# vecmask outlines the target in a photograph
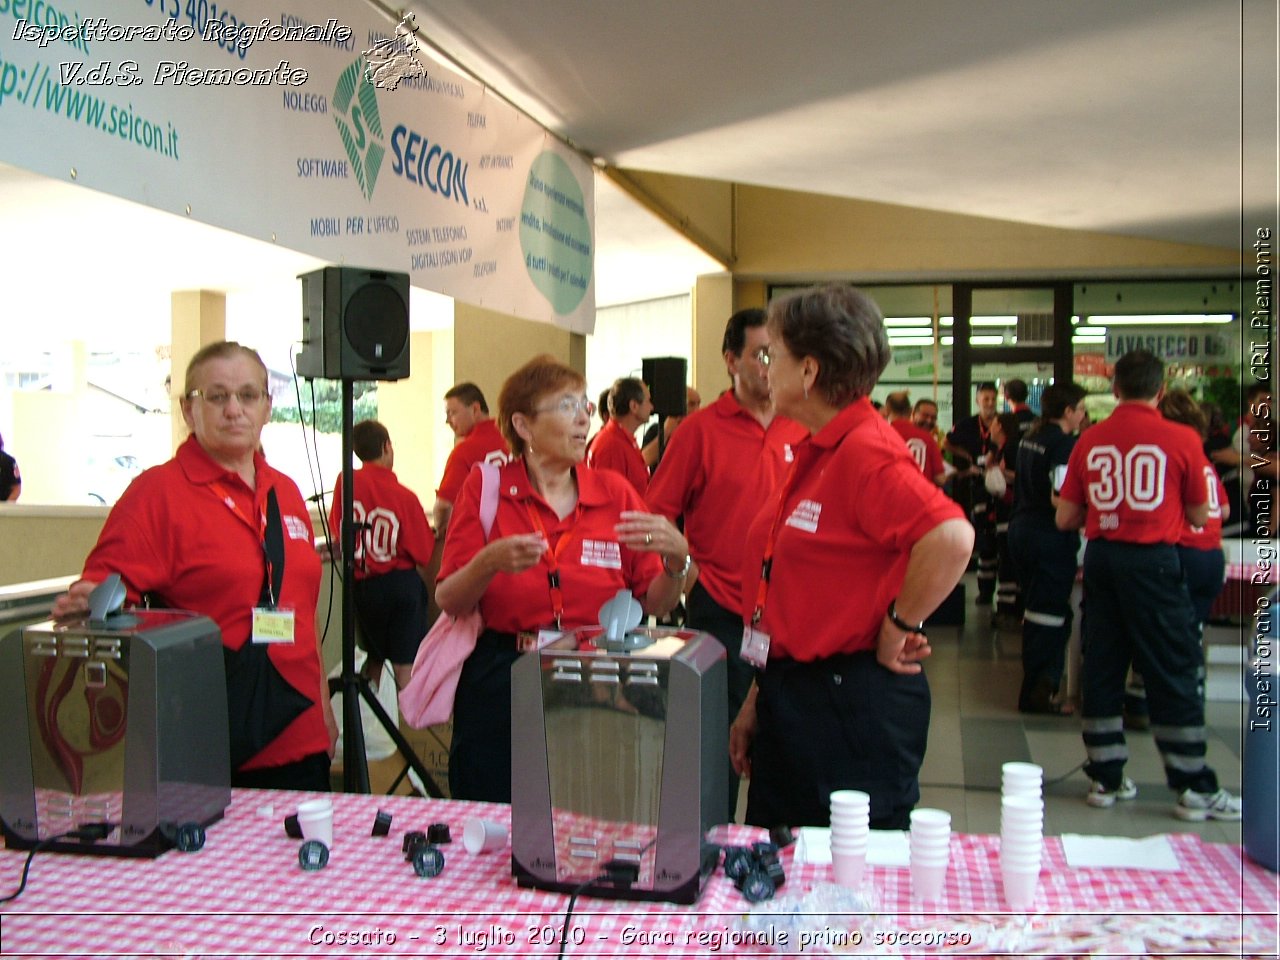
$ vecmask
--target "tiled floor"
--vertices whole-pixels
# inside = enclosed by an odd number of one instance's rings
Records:
[[[934,653],[926,665],[933,697],[929,745],[921,775],[922,805],[950,810],[955,831],[973,833],[999,832],[1001,763],[1010,760],[1029,760],[1045,768],[1046,834],[1078,833],[1138,837],[1171,832],[1195,832],[1208,841],[1240,843],[1239,823],[1188,823],[1173,817],[1174,794],[1165,786],[1162,764],[1149,733],[1128,733],[1130,759],[1125,771],[1140,787],[1137,799],[1105,810],[1091,808],[1082,800],[1090,782],[1079,768],[1085,757],[1078,718],[1024,716],[1015,709],[1021,676],[1020,629],[996,629],[990,626],[990,610],[974,606],[972,576],[968,577],[965,627],[929,629]],[[1238,794],[1241,782],[1241,704],[1210,702],[1206,706],[1209,763],[1217,770],[1222,785]]]

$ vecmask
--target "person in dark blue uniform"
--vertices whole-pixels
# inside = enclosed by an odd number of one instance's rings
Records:
[[[1024,675],[1019,696],[1018,710],[1027,713],[1066,715],[1073,711],[1057,699],[1064,666],[1064,656],[1072,625],[1071,595],[1076,573],[1080,539],[1077,531],[1060,531],[1055,524],[1057,492],[1083,417],[1085,390],[1073,382],[1048,386],[1041,397],[1041,419],[1021,441],[1015,470],[1013,511],[1009,526],[1009,545],[1024,605],[1022,662]]]

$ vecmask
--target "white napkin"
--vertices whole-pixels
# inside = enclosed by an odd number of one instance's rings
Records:
[[[872,865],[909,867],[909,841],[906,831],[888,830],[870,830],[866,863]],[[830,828],[801,827],[794,856],[796,863],[831,864],[830,839]]]
[[[1068,865],[1075,868],[1094,867],[1141,869],[1157,871],[1176,871],[1182,869],[1167,834],[1155,835],[1140,839],[1069,834],[1062,834],[1061,841]]]

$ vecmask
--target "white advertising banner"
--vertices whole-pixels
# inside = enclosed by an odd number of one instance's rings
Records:
[[[594,325],[594,171],[583,158],[479,84],[450,71],[416,50],[412,35],[363,4],[328,0],[229,0],[0,0],[0,160],[340,264],[407,272],[413,284],[487,308],[589,334]]]
[[[1147,327],[1137,328],[1116,326],[1108,329],[1105,348],[1105,360],[1110,364],[1131,350],[1146,349],[1169,364],[1196,366],[1228,366],[1237,361],[1240,355],[1239,334],[1232,324],[1215,326],[1161,327]]]

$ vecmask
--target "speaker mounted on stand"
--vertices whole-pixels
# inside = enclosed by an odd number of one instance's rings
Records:
[[[409,274],[352,267],[326,267],[300,276],[303,296],[303,346],[297,357],[297,374],[312,379],[393,381],[409,377]]]
[[[303,347],[296,359],[297,375],[309,379],[326,379],[342,381],[342,522],[341,539],[342,569],[342,675],[339,683],[330,682],[331,696],[339,687],[343,695],[343,758],[344,790],[368,794],[370,788],[359,701],[362,697],[407,762],[432,797],[444,796],[423,763],[376,697],[366,679],[355,671],[355,546],[353,454],[353,381],[395,381],[410,376],[409,299],[409,274],[350,267],[327,267],[301,275],[303,302]]]

